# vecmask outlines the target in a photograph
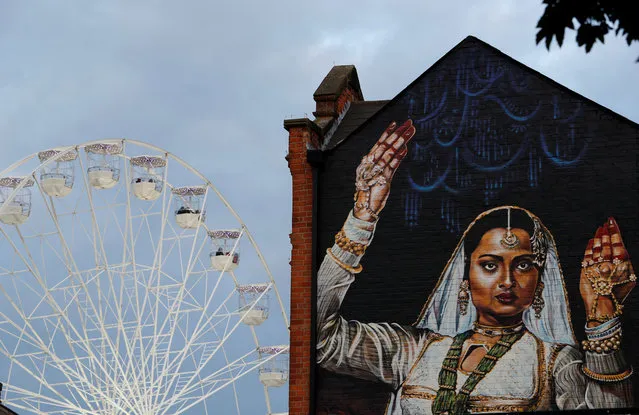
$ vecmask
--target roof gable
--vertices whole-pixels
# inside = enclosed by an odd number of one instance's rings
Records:
[[[357,127],[347,132],[337,130],[334,135],[341,137],[339,142],[332,140],[332,146],[327,146],[330,150],[365,127],[377,117],[382,117],[385,112],[404,100],[408,99],[433,78],[438,79],[434,82],[443,82],[446,74],[454,76],[455,68],[451,71],[450,67],[466,66],[472,71],[485,64],[490,65],[489,60],[496,65],[492,68],[484,67],[484,75],[489,76],[485,80],[482,90],[472,92],[479,95],[486,92],[495,92],[487,90],[501,82],[510,82],[517,91],[516,83],[521,82],[518,93],[532,80],[538,85],[545,84],[545,93],[550,93],[549,89],[555,89],[555,95],[567,101],[580,102],[601,112],[603,116],[613,118],[630,126],[639,129],[639,124],[568,88],[513,58],[487,43],[473,36],[468,36],[443,56],[417,78],[375,112],[367,120],[361,120]],[[481,74],[474,73],[475,84],[482,84]],[[486,72],[491,70],[495,71],[490,75]],[[526,116],[520,115],[512,114],[516,117]],[[507,106],[502,100],[501,105]]]

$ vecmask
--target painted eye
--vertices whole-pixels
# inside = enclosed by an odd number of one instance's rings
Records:
[[[522,261],[517,264],[517,270],[522,271],[529,271],[533,266],[531,262],[529,261]]]
[[[496,264],[492,262],[484,262],[486,263],[482,263],[481,265],[486,271],[491,272],[495,271],[497,268],[497,264]]]

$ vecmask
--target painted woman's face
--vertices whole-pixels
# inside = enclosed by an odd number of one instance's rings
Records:
[[[483,324],[510,324],[514,317],[518,317],[526,309],[531,306],[540,273],[533,263],[533,253],[531,247],[529,234],[523,229],[511,229],[520,242],[516,248],[509,248],[502,245],[501,240],[506,232],[506,228],[494,228],[484,234],[475,250],[471,253],[469,272],[469,281],[472,300],[478,312],[478,321]]]

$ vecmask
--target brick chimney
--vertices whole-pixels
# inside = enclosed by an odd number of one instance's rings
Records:
[[[334,66],[326,76],[313,95],[316,105],[315,116],[321,119],[328,117],[336,117],[343,109],[347,102],[363,101],[363,97],[356,69],[354,65],[341,65],[339,66]]]
[[[325,140],[336,127],[352,102],[364,100],[354,65],[333,66],[313,95],[316,104],[315,121],[305,118],[284,120],[284,128],[289,132],[289,143],[287,159],[292,177],[292,230],[290,237],[292,248],[291,260],[290,353],[289,398],[289,415],[308,415],[311,407],[311,380],[314,376],[314,366],[315,353],[312,347],[312,338],[314,334],[314,304],[315,286],[314,282],[316,271],[319,265],[314,250],[316,238],[317,196],[317,174],[323,163],[322,147]]]

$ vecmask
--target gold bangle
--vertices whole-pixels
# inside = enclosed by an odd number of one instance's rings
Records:
[[[616,312],[612,314],[614,315],[603,314],[605,315],[598,315],[592,314],[592,313],[588,315],[586,321],[588,322],[605,323],[613,319],[614,318],[621,316],[623,314],[620,312]]]
[[[342,228],[335,236],[335,243],[342,249],[355,255],[360,256],[364,254],[367,247],[366,245],[350,240],[346,235]]]
[[[590,322],[604,323],[613,319],[613,318],[620,317],[623,313],[623,306],[617,300],[614,295],[610,295],[615,307],[615,310],[612,315],[605,314],[601,315],[596,315],[596,310],[598,302],[600,296],[598,295],[595,301],[592,306],[589,314],[587,316],[585,321]]]
[[[375,212],[369,207],[366,207],[367,212],[368,212],[375,221],[379,220],[379,215]]]
[[[357,274],[361,272],[363,269],[362,265],[360,263],[357,267],[353,267],[346,264],[337,258],[330,248],[327,248],[327,253],[336,264],[345,270],[353,274]]]
[[[624,380],[628,378],[632,375],[633,371],[632,366],[628,369],[621,373],[615,374],[600,374],[592,371],[586,367],[582,365],[582,372],[588,377],[594,380],[601,382],[618,382]]]

